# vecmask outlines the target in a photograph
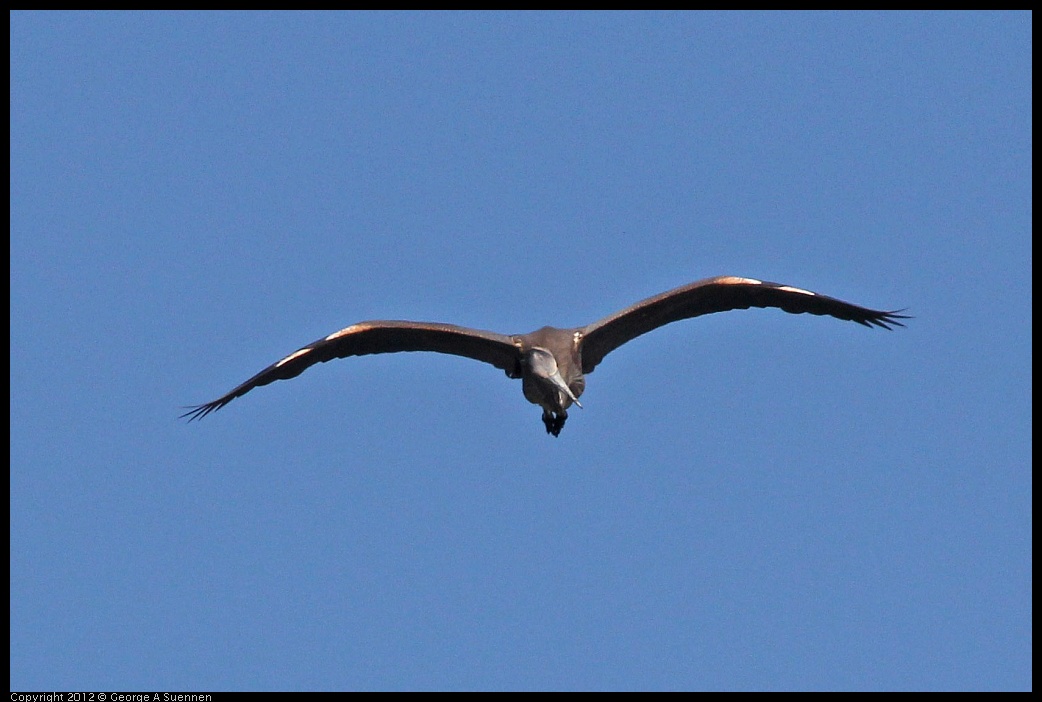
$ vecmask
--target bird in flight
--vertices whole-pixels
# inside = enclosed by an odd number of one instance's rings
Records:
[[[578,400],[585,388],[585,375],[593,371],[607,354],[629,341],[663,325],[708,314],[753,307],[780,309],[789,313],[823,315],[886,329],[903,325],[900,320],[910,318],[897,311],[874,310],[795,287],[743,277],[723,276],[697,281],[644,300],[586,326],[564,329],[547,326],[527,334],[507,335],[442,323],[399,321],[366,321],[348,326],[291,353],[217,399],[188,409],[181,417],[190,421],[203,418],[253,389],[280,380],[294,378],[313,365],[334,359],[372,354],[417,351],[437,352],[462,356],[492,364],[514,379],[521,379],[524,398],[542,408],[542,420],[548,433],[558,437],[568,416],[567,409],[573,404],[582,407]]]

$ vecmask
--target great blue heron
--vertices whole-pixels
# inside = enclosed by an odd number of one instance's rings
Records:
[[[411,351],[429,351],[463,356],[490,363],[514,379],[521,378],[525,399],[542,407],[542,420],[548,433],[558,437],[567,419],[567,409],[578,401],[585,388],[585,375],[591,372],[608,353],[638,336],[669,323],[706,314],[753,307],[774,307],[793,314],[812,313],[888,329],[909,317],[896,311],[876,311],[795,287],[741,277],[723,276],[698,281],[644,300],[584,327],[561,329],[547,326],[527,334],[507,335],[440,323],[397,321],[365,321],[344,328],[291,353],[216,400],[190,408],[181,418],[200,419],[257,387],[295,377],[314,364],[348,356]]]

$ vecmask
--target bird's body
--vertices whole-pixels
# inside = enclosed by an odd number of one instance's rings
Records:
[[[775,307],[787,312],[823,315],[887,329],[908,317],[897,312],[873,310],[794,287],[747,278],[727,276],[701,280],[649,298],[587,326],[567,329],[544,327],[528,334],[506,335],[440,323],[397,321],[368,321],[349,326],[288,355],[218,399],[191,409],[182,416],[198,420],[258,386],[295,377],[313,364],[350,356],[409,351],[430,351],[463,356],[486,362],[504,370],[510,378],[521,378],[524,397],[543,408],[542,419],[548,433],[558,436],[567,418],[567,409],[578,401],[585,388],[585,378],[613,349],[664,324],[712,313],[752,307]]]
[[[581,329],[560,329],[547,326],[529,334],[513,337],[521,352],[523,394],[531,402],[544,408],[542,419],[549,433],[558,436],[567,416],[567,409],[572,403],[579,404],[577,399],[585,390],[585,378],[582,370],[581,345]],[[566,389],[554,382],[548,383],[541,381],[548,373],[534,372],[533,367],[542,360],[549,367],[548,372],[552,374],[554,365]],[[541,351],[549,352],[548,360]]]

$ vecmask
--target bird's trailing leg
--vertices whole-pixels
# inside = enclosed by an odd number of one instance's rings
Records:
[[[563,410],[555,412],[544,409],[542,416],[542,420],[546,428],[547,433],[552,435],[558,437],[567,419],[567,412]]]

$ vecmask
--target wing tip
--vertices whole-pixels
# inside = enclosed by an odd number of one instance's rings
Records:
[[[222,408],[229,401],[225,400],[219,400],[195,406],[185,406],[181,408],[188,410],[177,418],[182,419],[187,418],[187,423],[200,420],[209,414]]]
[[[891,331],[896,327],[907,327],[901,320],[913,319],[913,316],[902,314],[907,308],[898,310],[875,312],[873,315],[863,320],[855,320],[869,327],[875,326]]]

